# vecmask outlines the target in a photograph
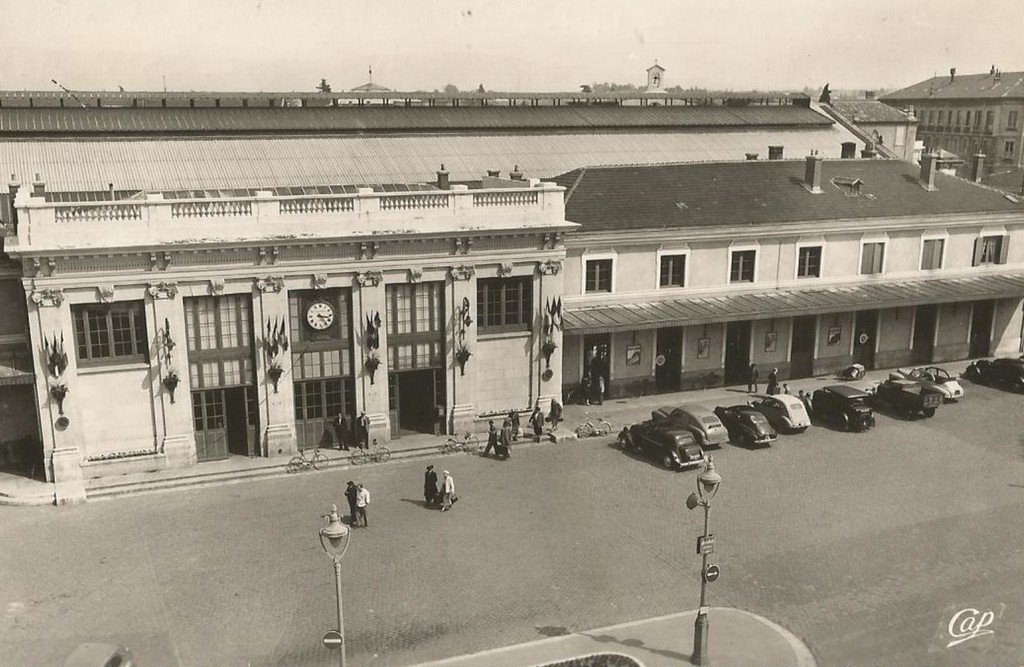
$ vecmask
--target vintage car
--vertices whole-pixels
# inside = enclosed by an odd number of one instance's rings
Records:
[[[695,441],[690,431],[664,419],[652,419],[623,428],[619,434],[618,443],[623,449],[639,453],[650,459],[657,461],[666,469],[679,470],[697,467],[703,464],[704,458],[703,450]]]
[[[941,368],[932,366],[910,369],[901,369],[897,371],[904,378],[918,382],[923,386],[936,391],[942,395],[944,401],[950,402],[959,400],[965,396],[964,390],[958,381],[958,377]]]
[[[725,407],[721,406],[715,408],[715,413],[727,429],[731,443],[751,446],[759,445],[768,446],[777,439],[777,434],[763,414],[749,405],[742,404]]]
[[[727,442],[729,438],[727,430],[713,411],[701,405],[692,403],[673,407],[664,407],[652,412],[652,419],[667,419],[688,430],[693,434],[696,441],[701,447],[718,447]]]
[[[932,417],[943,400],[942,394],[936,390],[928,388],[918,382],[904,378],[900,373],[891,373],[889,378],[878,385],[872,397],[872,403],[876,406],[887,406],[909,417],[919,415],[926,417]]]
[[[803,403],[798,397],[786,394],[769,395],[765,394],[754,394],[749,402],[750,406],[763,414],[770,424],[777,432],[796,433],[804,432],[810,425],[810,418]]]
[[[992,360],[982,359],[970,364],[962,376],[975,383],[1000,386],[1016,391],[1024,391],[1024,359],[1018,358],[999,358]]]
[[[831,385],[815,391],[812,397],[813,415],[840,430],[865,431],[874,426],[875,421],[871,407],[866,402],[871,397],[869,393],[847,385]]]

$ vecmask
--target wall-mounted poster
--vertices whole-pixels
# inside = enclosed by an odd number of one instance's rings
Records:
[[[702,359],[704,358],[708,358],[709,354],[710,344],[710,339],[707,337],[703,337],[698,339],[697,344],[697,357]]]
[[[641,345],[626,345],[626,366],[633,366],[640,365],[641,361]]]
[[[773,331],[768,331],[765,335],[765,352],[775,352],[777,344],[777,332]]]
[[[829,328],[827,339],[827,345],[832,346],[840,344],[841,340],[842,328],[841,326],[835,326]]]

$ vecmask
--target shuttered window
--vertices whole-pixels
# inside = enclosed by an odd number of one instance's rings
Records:
[[[941,269],[942,265],[944,246],[944,239],[928,239],[923,241],[923,245],[921,263],[921,270],[932,270]]]
[[[885,242],[872,242],[862,244],[861,274],[866,275],[883,273]]]
[[[1002,235],[988,235],[976,239],[974,249],[973,266],[996,264],[1006,264],[1007,257],[1009,237]]]

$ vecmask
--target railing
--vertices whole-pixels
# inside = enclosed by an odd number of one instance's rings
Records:
[[[352,212],[354,208],[354,200],[350,197],[315,197],[317,198],[294,199],[279,200],[279,213],[283,215],[288,214],[312,214],[329,213]]]
[[[534,191],[511,191],[503,192],[500,191],[496,192],[487,192],[473,193],[473,207],[496,206],[536,205],[538,201],[538,193]]]
[[[195,201],[171,204],[171,218],[235,217],[252,216],[252,201],[248,200],[233,201],[229,200],[219,201]]]
[[[446,192],[445,194],[414,194],[388,195],[380,197],[380,209],[384,211],[397,210],[449,208],[449,196]]]
[[[74,206],[62,206],[54,208],[54,214],[56,222],[66,222],[83,220],[88,221],[107,221],[138,220],[142,219],[142,206],[138,204],[104,204],[106,205]]]

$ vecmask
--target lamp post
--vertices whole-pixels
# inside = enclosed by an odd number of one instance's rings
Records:
[[[702,557],[700,602],[694,627],[693,662],[699,665],[706,665],[708,661],[708,637],[709,625],[706,602],[706,587],[708,579],[708,555],[713,552],[714,540],[708,531],[711,502],[717,492],[722,478],[715,470],[712,457],[708,455],[705,469],[697,478],[697,494],[691,493],[686,502],[687,508],[692,510],[699,506],[704,507],[704,533],[698,540],[698,550]]]
[[[347,550],[350,538],[350,528],[342,523],[338,515],[337,506],[333,504],[329,515],[321,515],[329,522],[319,530],[320,542],[325,552],[333,558],[335,573],[337,600],[337,614],[338,628],[336,636],[330,633],[323,639],[326,646],[336,645],[338,649],[338,666],[345,667],[346,661],[346,650],[345,646],[342,595],[341,561]],[[329,644],[329,639],[335,640],[337,644]]]

